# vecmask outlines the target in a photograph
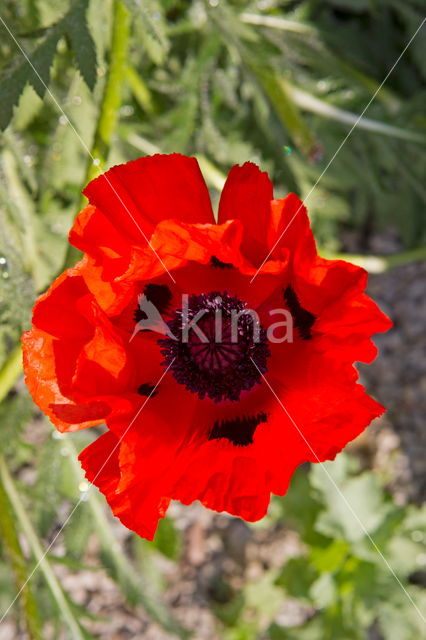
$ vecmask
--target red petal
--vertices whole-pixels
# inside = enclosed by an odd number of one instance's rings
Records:
[[[111,410],[108,404],[97,401],[91,402],[78,406],[70,402],[70,399],[62,394],[58,381],[55,357],[53,349],[54,339],[43,331],[34,329],[22,335],[24,371],[28,388],[35,402],[60,431],[73,431],[89,427],[101,423]]]
[[[91,182],[83,191],[90,203],[99,208],[115,228],[125,235],[135,243],[144,246],[143,232],[149,237],[157,223],[167,218],[177,218],[184,222],[214,223],[209,194],[196,159],[176,154],[170,155],[156,155],[142,158],[114,167]]]
[[[266,172],[262,172],[254,163],[248,162],[241,166],[235,165],[230,171],[221,195],[219,207],[218,221],[220,225],[227,220],[236,219],[240,220],[244,226],[244,237],[242,245],[242,251],[257,267],[267,255],[267,232],[270,216],[270,204],[273,197],[273,186]]]
[[[129,263],[131,251],[131,245],[126,237],[121,231],[120,226],[116,227],[101,211],[92,205],[88,205],[77,215],[73,226],[69,234],[69,243],[88,254],[103,266],[103,278],[107,280],[114,278],[125,270]]]
[[[273,253],[281,254],[284,249],[290,250],[293,261],[297,262],[310,261],[316,256],[316,247],[309,220],[307,210],[303,203],[294,193],[290,193],[284,199],[274,200],[271,204],[271,222],[268,229],[268,245],[271,249],[275,247]]]
[[[124,482],[119,460],[124,445],[112,432],[107,432],[100,437],[80,453],[79,458],[87,479],[98,487],[105,496],[114,514],[129,528],[147,539],[153,539],[159,518],[165,515],[169,501],[163,499],[157,493],[149,498],[145,495],[141,494],[138,487],[120,487]]]

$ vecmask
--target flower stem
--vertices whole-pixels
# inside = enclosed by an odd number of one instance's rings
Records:
[[[130,13],[121,0],[114,0],[113,11],[112,37],[108,72],[92,148],[92,155],[96,163],[90,157],[88,165],[86,178],[88,182],[103,170],[111,139],[117,123],[121,100],[123,82],[127,76],[128,64],[127,60],[130,20]]]
[[[92,146],[85,175],[84,186],[104,169],[107,155],[111,142],[112,136],[116,126],[121,102],[122,87],[127,77],[127,55],[130,27],[130,13],[121,0],[114,0],[113,5],[111,43],[107,75]],[[72,266],[81,256],[81,252],[70,245],[65,260],[64,268]],[[84,207],[86,203],[84,195],[80,203],[80,208]]]

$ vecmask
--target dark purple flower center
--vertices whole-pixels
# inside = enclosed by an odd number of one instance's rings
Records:
[[[171,320],[167,323],[176,340],[170,337],[159,340],[161,352],[165,357],[164,365],[169,366],[176,380],[201,398],[208,397],[215,401],[229,400],[237,401],[243,391],[247,391],[261,381],[261,373],[266,372],[266,361],[270,354],[266,339],[266,333],[260,324],[256,314],[248,309],[246,303],[226,293],[212,292],[208,294],[188,296],[184,306],[174,312]]]

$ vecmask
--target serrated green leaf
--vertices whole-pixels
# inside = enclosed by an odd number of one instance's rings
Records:
[[[13,114],[13,109],[17,104],[20,97],[25,87],[30,84],[41,99],[43,97],[50,80],[50,72],[59,39],[62,36],[60,27],[55,26],[40,45],[30,54],[31,65],[25,57],[19,64],[19,65],[0,78],[0,129],[3,130],[8,126]]]
[[[23,91],[28,84],[32,86],[39,97],[43,99],[50,81],[50,72],[59,41],[65,34],[69,39],[77,64],[82,76],[90,88],[93,89],[96,81],[96,53],[94,43],[87,24],[86,15],[89,0],[79,0],[60,21],[45,30],[45,39],[29,54],[24,55],[18,45],[20,60],[19,64],[0,77],[0,130],[4,130],[9,124],[16,106]]]
[[[133,15],[137,20],[136,28],[140,31],[143,45],[152,61],[159,65],[163,63],[170,48],[170,44],[167,36],[162,4],[156,0],[145,0],[143,3],[135,0],[123,0]]]
[[[88,0],[80,0],[63,19],[65,33],[69,38],[70,44],[81,75],[90,89],[93,90],[96,83],[97,75],[97,59],[94,41],[89,29],[86,15],[88,7]]]

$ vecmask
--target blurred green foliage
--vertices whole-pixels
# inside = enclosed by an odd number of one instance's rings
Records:
[[[196,154],[216,203],[229,165],[252,160],[269,171],[279,197],[291,189],[306,199],[320,246],[331,252],[341,249],[341,230],[350,228],[359,238],[359,251],[368,252],[371,232],[387,227],[394,228],[406,250],[424,243],[424,150],[426,122],[421,110],[425,99],[426,54],[424,37],[418,34],[381,89],[381,83],[422,21],[423,0],[262,0],[247,2],[240,0],[55,0],[2,0],[0,28],[0,298],[0,399],[8,392],[20,366],[16,351],[21,331],[28,326],[33,300],[76,255],[68,250],[65,236],[82,201],[80,193],[87,180],[104,168],[152,152]],[[307,552],[288,561],[280,571],[268,572],[235,595],[225,583],[222,603],[213,607],[226,640],[364,639],[373,627],[387,640],[415,640],[421,636],[421,621],[410,599],[421,609],[425,595],[410,581],[424,540],[425,512],[411,507],[396,507],[371,472],[358,473],[349,459],[341,456],[328,470],[396,572],[409,598],[339,497],[321,467],[298,473],[285,501],[276,500],[263,527],[289,523],[301,535]],[[84,490],[73,444],[84,446],[84,439],[50,438],[41,448],[20,437],[29,419],[35,420],[31,403],[24,392],[11,392],[0,406],[0,422],[7,465],[1,458],[3,493],[0,592],[1,611],[5,610],[20,587],[22,610],[31,638],[40,637],[40,620],[52,622],[58,638],[65,624],[71,638],[90,637],[80,621],[87,614],[68,599],[51,566],[61,562],[78,571],[94,528],[105,568],[120,587],[130,607],[140,604],[164,627],[181,636],[185,634],[161,602],[163,578],[155,562],[156,553],[177,562],[183,542],[172,520],[163,520],[153,545],[132,537],[131,556],[115,538],[99,497],[90,491],[68,522],[63,535],[64,554],[43,554],[44,540],[53,539],[59,516],[71,512]],[[286,594],[302,602],[313,614],[308,623],[299,629],[280,626],[275,617]],[[27,467],[37,471],[30,485],[12,479],[12,475]],[[26,586],[23,578],[39,560],[41,569]],[[24,532],[28,543],[24,553],[17,532]],[[355,124],[347,143],[338,149]]]
[[[230,627],[227,639],[243,638],[249,640],[264,637],[274,640],[316,640],[321,637],[330,640],[363,640],[368,637],[367,630],[374,628],[387,640],[413,640],[422,636],[424,625],[422,616],[426,603],[425,590],[410,583],[410,577],[418,568],[418,561],[424,549],[426,509],[396,506],[382,488],[376,476],[370,471],[361,472],[354,459],[342,454],[334,462],[313,466],[309,473],[300,469],[292,480],[290,491],[284,500],[277,499],[268,518],[261,526],[284,522],[293,525],[300,534],[306,550],[303,554],[289,559],[281,570],[263,574],[261,580],[246,584],[233,617],[227,620]],[[295,628],[284,627],[272,621],[282,606],[282,591],[305,604],[310,609],[310,620],[302,626]],[[357,515],[352,516],[351,507]]]

